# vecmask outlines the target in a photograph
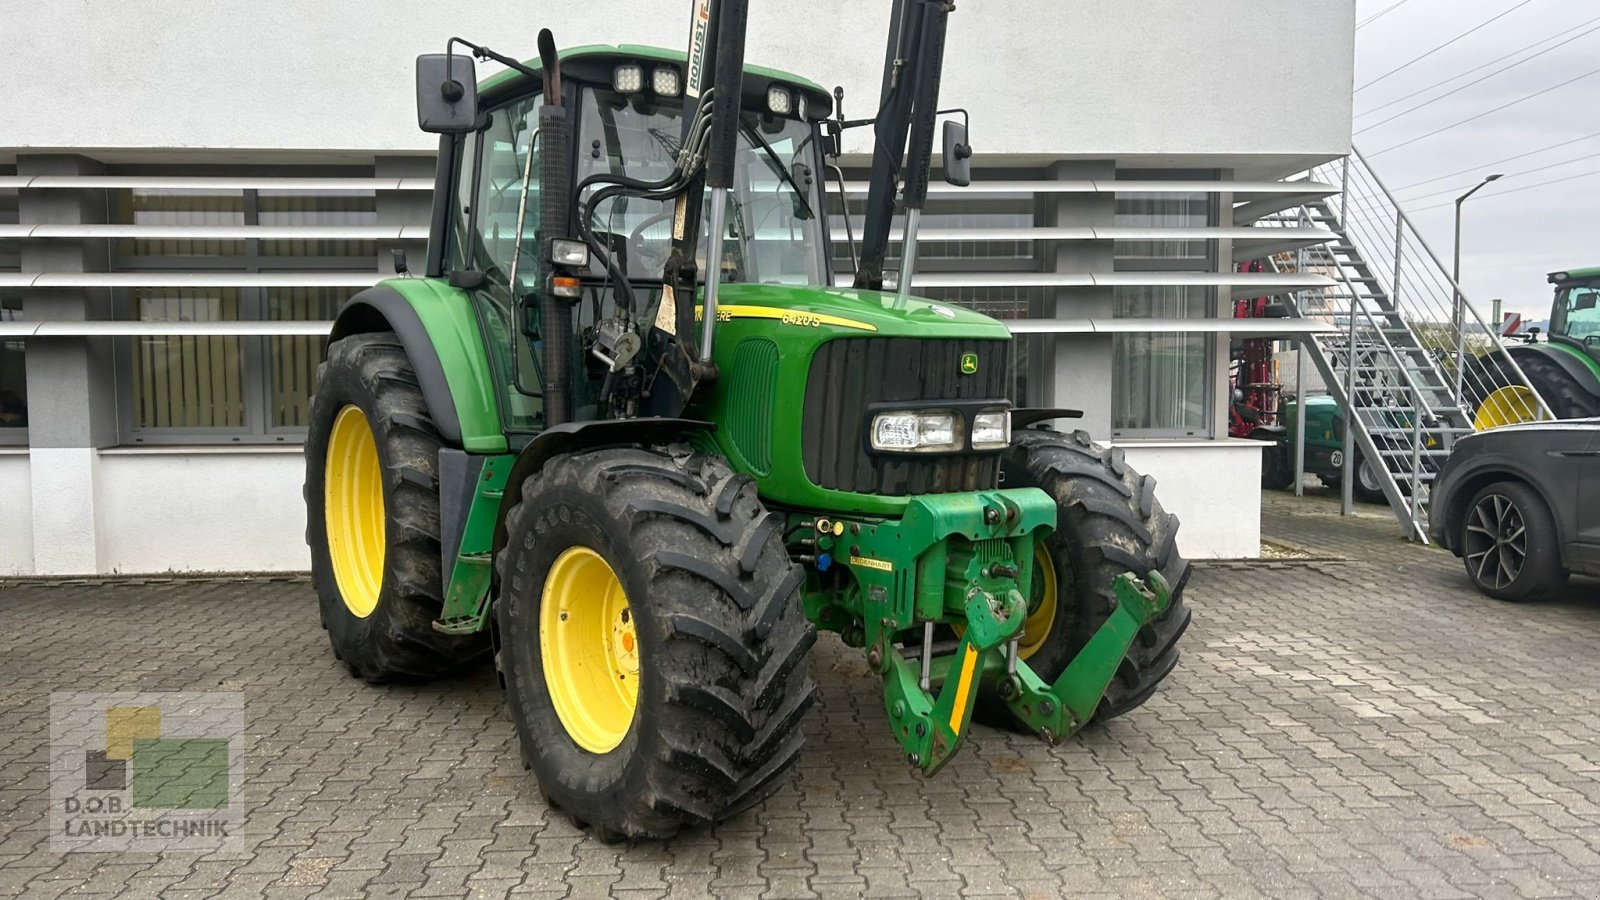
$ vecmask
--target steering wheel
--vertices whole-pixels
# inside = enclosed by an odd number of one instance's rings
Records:
[[[664,266],[670,254],[670,239],[666,251],[659,252],[653,249],[644,237],[644,233],[648,228],[672,217],[674,210],[670,207],[645,219],[631,231],[628,237],[628,247],[631,256],[646,266],[649,271],[656,271]]]

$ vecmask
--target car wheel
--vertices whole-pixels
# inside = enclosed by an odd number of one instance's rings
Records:
[[[1507,481],[1493,484],[1480,490],[1470,502],[1462,526],[1460,545],[1466,570],[1473,583],[1482,593],[1498,599],[1517,602],[1544,598],[1560,588],[1569,575],[1562,569],[1559,554],[1559,539],[1551,513],[1541,497],[1525,483]]]

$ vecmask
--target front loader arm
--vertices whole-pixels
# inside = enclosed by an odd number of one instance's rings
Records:
[[[874,142],[860,260],[854,281],[856,289],[883,289],[883,270],[888,253],[897,192],[903,190],[901,202],[908,214],[904,253],[914,253],[915,220],[912,211],[920,212],[926,197],[948,15],[955,5],[947,0],[894,0],[886,48],[879,107],[873,126]],[[902,294],[909,285],[901,284]]]

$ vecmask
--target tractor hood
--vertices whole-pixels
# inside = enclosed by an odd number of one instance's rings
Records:
[[[843,331],[892,336],[985,339],[1010,339],[1010,333],[1000,321],[954,305],[913,297],[902,300],[894,293],[833,287],[732,283],[723,285],[719,294],[718,321],[744,319],[772,319],[788,326],[803,328],[829,327]]]

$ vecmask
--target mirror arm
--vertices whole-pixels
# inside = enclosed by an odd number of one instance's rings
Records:
[[[938,110],[934,113],[938,116],[957,114],[961,114],[963,127],[970,131],[970,123],[968,110],[964,108],[951,108]]]
[[[531,68],[512,58],[498,53],[485,46],[474,44],[459,37],[451,37],[447,43],[447,55],[453,55],[454,45],[459,44],[469,49],[477,59],[494,61],[530,77],[542,80],[544,75],[539,70]]]

